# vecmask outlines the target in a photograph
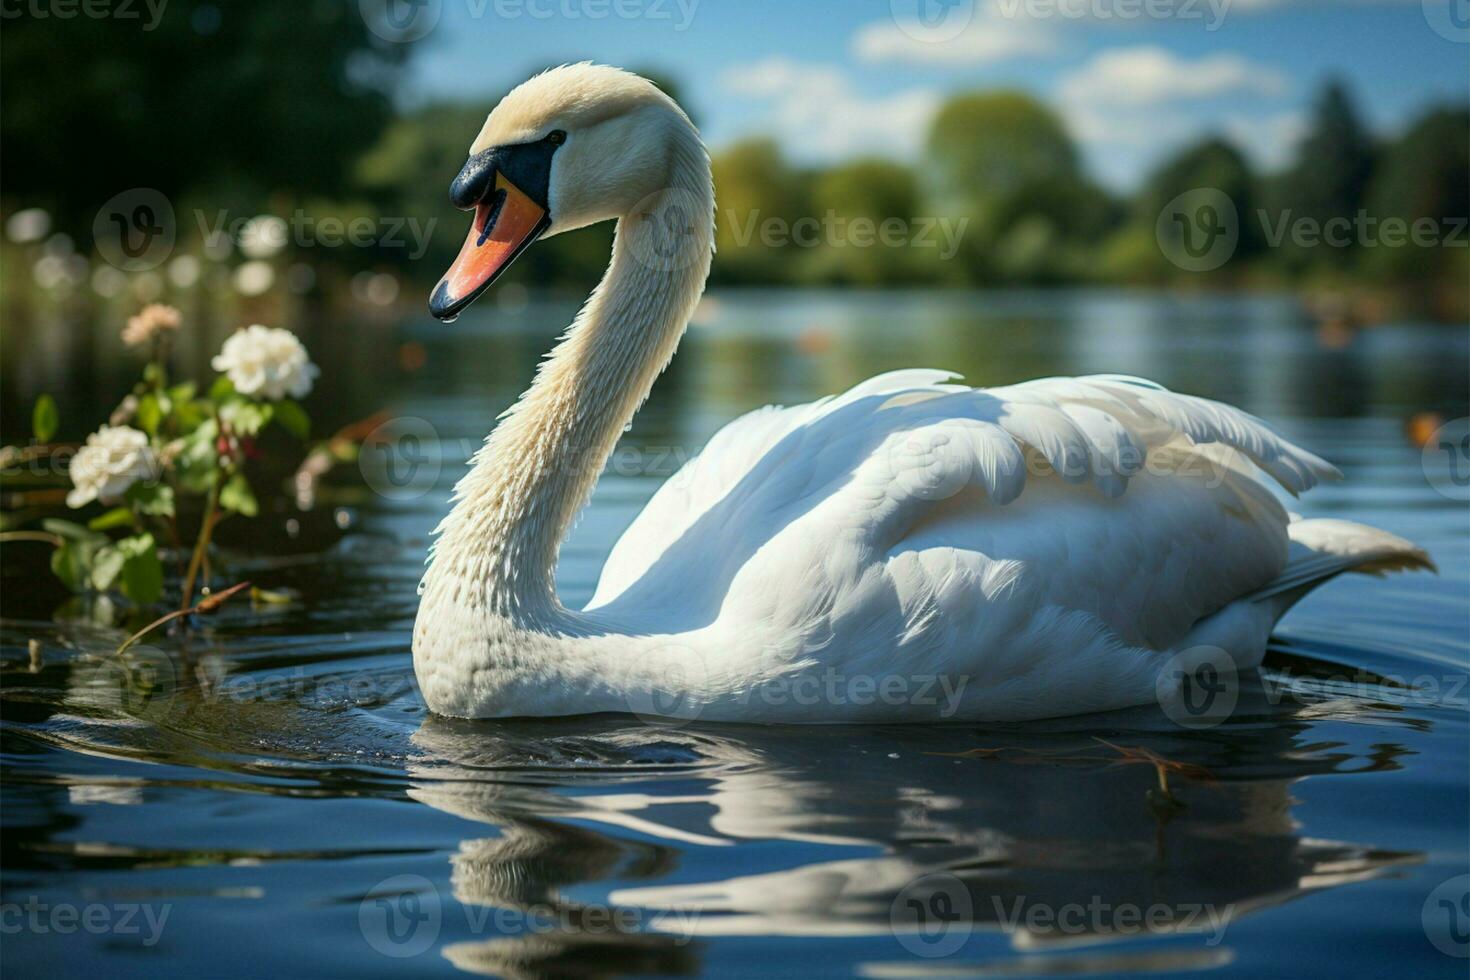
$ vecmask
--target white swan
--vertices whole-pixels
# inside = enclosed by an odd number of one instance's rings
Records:
[[[412,650],[421,691],[432,711],[460,717],[548,716],[610,711],[753,722],[851,722],[1026,719],[1106,710],[1172,696],[1176,668],[1218,647],[1238,669],[1257,666],[1274,622],[1309,588],[1344,570],[1427,566],[1428,558],[1404,539],[1341,520],[1293,520],[1271,493],[1270,480],[1297,494],[1337,471],[1239,410],[1127,377],[1052,378],[998,389],[968,389],[943,370],[898,370],[811,405],[758,410],[729,424],[658,492],[611,551],[592,602],[581,612],[560,605],[553,585],[558,548],[615,444],[672,354],[702,292],[712,257],[714,200],[707,154],[692,124],[674,102],[642,78],[608,67],[577,65],[553,69],[518,86],[491,112],[450,194],[477,214],[463,250],[430,301],[434,315],[452,319],[536,238],[615,218],[617,232],[609,270],[521,399],[503,417],[459,484],[426,572]]]

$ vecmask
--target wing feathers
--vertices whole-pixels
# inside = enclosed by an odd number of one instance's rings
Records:
[[[998,505],[1016,499],[1030,478],[1055,474],[1072,483],[1090,482],[1104,497],[1118,498],[1142,469],[1168,474],[1184,464],[1176,475],[1254,483],[1257,468],[1294,495],[1341,474],[1322,459],[1285,441],[1255,416],[1216,401],[1174,393],[1143,379],[1114,375],[1044,379],[1001,388],[975,389],[954,384],[955,373],[914,368],[878,375],[839,395],[790,409],[761,408],[736,420],[717,433],[705,449],[662,487],[620,540],[608,561],[593,604],[601,604],[624,590],[693,523],[716,506],[765,520],[791,507],[798,511],[845,485],[872,498],[879,524],[903,516],[892,508],[942,499],[967,485],[979,486]]]

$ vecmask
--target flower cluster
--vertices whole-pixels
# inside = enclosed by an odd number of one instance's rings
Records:
[[[311,421],[295,400],[309,392],[319,371],[298,339],[288,331],[254,324],[230,336],[212,365],[223,373],[203,392],[191,381],[172,383],[168,376],[168,338],[181,328],[182,315],[172,307],[153,303],[128,320],[121,337],[130,347],[148,347],[151,354],[139,380],[111,414],[109,422],[90,435],[71,460],[66,504],[76,511],[100,503],[106,509],[83,524],[59,519],[43,520],[38,534],[55,545],[50,568],[66,585],[77,592],[104,593],[115,589],[141,607],[160,599],[166,580],[165,561],[176,560],[185,609],[192,603],[196,583],[209,584],[209,547],[215,526],[230,516],[255,517],[260,509],[248,476],[248,464],[260,456],[255,443],[272,426],[301,441],[307,439]],[[46,445],[60,425],[55,400],[43,394],[33,414],[36,443]],[[193,547],[184,551],[184,527],[198,520]],[[180,548],[165,551],[157,542],[179,542]]]
[[[67,505],[75,509],[95,501],[114,502],[137,482],[155,479],[159,476],[158,460],[150,446],[147,434],[127,426],[104,426],[88,438],[86,443],[72,459],[69,472],[74,487],[67,495]]]
[[[162,304],[151,304],[129,319],[121,335],[125,344],[131,347],[144,346],[177,330],[182,322],[182,315],[178,309]]]
[[[293,334],[286,330],[256,324],[239,331],[226,340],[220,354],[212,358],[211,367],[226,374],[237,392],[248,397],[261,397],[275,402],[287,397],[300,398],[308,395],[319,370],[309,359],[305,348]]]

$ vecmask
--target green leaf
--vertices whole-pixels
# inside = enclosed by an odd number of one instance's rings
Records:
[[[105,543],[106,537],[83,526],[73,522],[51,518],[42,520],[42,528],[47,531],[69,541],[94,544]]]
[[[184,449],[175,460],[180,484],[184,489],[193,493],[205,493],[212,487],[216,476],[218,457],[215,444],[218,436],[218,427],[214,419],[207,419],[186,436]]]
[[[175,399],[174,419],[176,423],[176,431],[180,434],[186,434],[191,432],[201,425],[206,419],[207,415],[203,402],[191,400],[179,400]]]
[[[95,590],[104,592],[111,588],[123,570],[126,559],[124,552],[118,547],[109,545],[98,549],[92,561],[90,571],[90,583]]]
[[[139,401],[135,417],[141,429],[151,436],[156,435],[165,413],[159,399],[155,394],[151,393],[142,397]]]
[[[198,389],[194,381],[187,381],[170,387],[167,391],[169,397],[175,404],[192,401]]]
[[[118,550],[125,555],[122,571],[122,591],[132,602],[145,606],[157,602],[162,593],[163,581],[163,570],[153,536],[145,533],[122,540],[118,544]]]
[[[219,404],[235,394],[235,388],[227,376],[222,375],[215,380],[208,392],[208,397]]]
[[[143,374],[144,380],[151,385],[159,386],[163,384],[165,380],[163,370],[157,362],[150,362],[144,367]]]
[[[153,516],[172,516],[175,512],[175,496],[173,488],[165,484],[135,484],[124,494],[124,499],[143,514]]]
[[[225,484],[220,493],[220,505],[227,510],[248,517],[255,517],[258,513],[258,503],[250,486],[243,474],[235,473]]]
[[[273,406],[269,404],[259,403],[242,400],[235,400],[222,407],[220,413],[222,419],[236,434],[246,436],[256,436],[273,418]]]
[[[55,400],[49,393],[44,393],[37,398],[33,410],[33,433],[37,441],[41,443],[48,443],[56,433],[59,425],[59,414]]]
[[[126,507],[117,507],[91,520],[87,525],[89,529],[100,532],[119,527],[131,526],[133,519],[132,512]]]
[[[88,578],[88,559],[90,555],[90,548],[81,542],[67,541],[52,552],[50,563],[53,574],[69,589],[74,592],[85,591]]]
[[[274,420],[295,437],[303,441],[309,439],[310,429],[310,419],[304,409],[295,400],[285,399],[276,403],[274,407]]]

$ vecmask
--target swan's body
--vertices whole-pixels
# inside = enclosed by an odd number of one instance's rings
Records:
[[[707,157],[683,112],[645,81],[612,69],[576,65],[540,75],[510,94],[492,114],[471,153],[524,172],[506,153],[555,142],[544,199],[551,233],[614,216],[620,222],[609,272],[525,394],[491,435],[460,485],[425,578],[414,642],[415,669],[428,706],[442,714],[483,717],[622,712],[756,722],[853,722],[958,719],[1012,720],[1104,710],[1171,697],[1171,670],[1222,650],[1236,669],[1257,666],[1274,622],[1307,589],[1342,570],[1425,565],[1423,553],[1387,533],[1340,521],[1293,521],[1271,492],[1273,482],[1296,494],[1337,471],[1238,410],[1126,377],[1051,379],[992,390],[961,387],[945,371],[895,371],[813,405],[757,411],[730,424],[660,490],[614,548],[589,607],[570,611],[557,602],[553,582],[557,549],[615,443],[672,353],[702,291],[711,254],[713,201]],[[456,313],[509,259],[480,277],[447,278],[435,302]],[[474,231],[457,269],[474,267]]]

